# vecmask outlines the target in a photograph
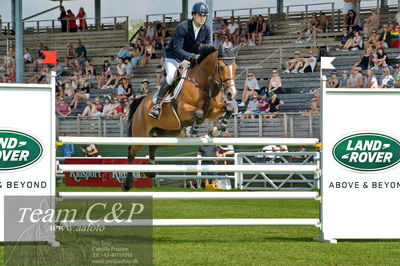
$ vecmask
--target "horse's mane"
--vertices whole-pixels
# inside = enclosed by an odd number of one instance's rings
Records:
[[[209,44],[201,44],[199,48],[199,53],[200,57],[198,58],[197,63],[199,64],[209,55],[215,51],[217,51],[217,50],[213,45]]]
[[[143,97],[137,98],[130,104],[128,118],[127,124],[128,128],[128,136],[131,137],[132,137],[133,118],[133,116],[136,110],[141,102],[145,97],[146,96],[141,96]]]

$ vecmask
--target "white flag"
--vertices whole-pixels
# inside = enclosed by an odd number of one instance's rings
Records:
[[[335,58],[336,57],[321,57],[321,69],[335,69],[335,67],[331,64],[332,62]]]

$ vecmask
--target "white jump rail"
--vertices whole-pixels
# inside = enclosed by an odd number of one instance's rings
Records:
[[[186,199],[196,200],[215,199],[312,199],[317,200],[319,196],[318,192],[310,191],[278,191],[274,192],[59,192],[59,199],[89,199],[120,198],[147,197],[151,197],[156,200]]]
[[[109,165],[105,164],[103,165],[99,164],[87,165],[66,164],[58,166],[62,172],[173,172],[226,172],[230,173],[239,172],[256,173],[260,172],[277,173],[290,173],[294,172],[309,173],[315,173],[319,171],[319,167],[316,165],[278,165],[280,164],[272,165],[200,165],[129,165]]]
[[[167,137],[163,138],[141,137],[59,137],[59,142],[63,144],[84,144],[107,145],[187,145],[228,145],[281,145],[312,146],[318,144],[319,140],[316,138],[173,138]]]
[[[61,221],[61,225],[66,226],[86,226],[90,225],[97,226],[153,226],[161,227],[170,226],[255,226],[278,225],[308,226],[310,225],[318,227],[320,226],[320,220],[315,218],[303,218],[299,219],[293,218],[286,219],[268,218],[270,219],[262,218],[250,219],[245,219],[150,219],[140,219],[128,221],[105,223],[107,222],[102,221],[91,223],[87,221],[83,220],[69,221]]]

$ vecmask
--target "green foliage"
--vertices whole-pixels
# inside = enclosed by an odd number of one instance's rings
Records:
[[[134,20],[136,21],[132,20],[130,21],[129,34],[129,38],[131,38],[136,32],[140,27],[144,25],[144,21],[140,19],[138,20]]]

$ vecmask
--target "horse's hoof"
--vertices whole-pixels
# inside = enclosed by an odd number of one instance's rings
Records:
[[[217,127],[213,127],[211,131],[211,136],[209,137],[216,137],[220,136],[221,132]]]
[[[122,189],[122,191],[127,192],[133,187],[132,184],[133,186],[133,181],[134,181],[132,173],[128,173],[127,176],[127,177],[124,182],[123,182],[121,187]]]

